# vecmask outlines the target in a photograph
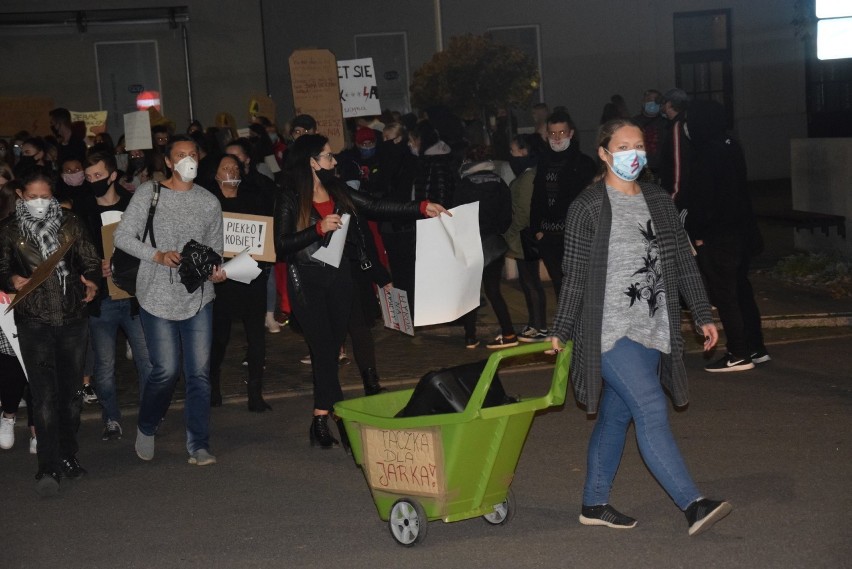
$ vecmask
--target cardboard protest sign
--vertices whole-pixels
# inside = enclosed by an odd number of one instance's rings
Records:
[[[273,218],[269,216],[261,216],[223,212],[224,240],[224,250],[223,257],[234,257],[248,248],[248,252],[255,261],[275,262],[276,258],[274,245]]]
[[[52,273],[59,262],[75,242],[77,238],[72,238],[61,246],[38,266],[33,272],[29,279],[28,283],[17,292],[16,296],[6,309],[6,313],[10,311],[21,301],[45,281]]]
[[[124,122],[125,146],[128,151],[137,150],[152,149],[151,125],[149,111],[137,111],[124,114]]]
[[[275,124],[276,118],[276,106],[274,100],[265,94],[255,94],[250,101],[249,106],[249,116],[253,119],[259,116],[265,117]]]
[[[329,143],[333,152],[338,154],[344,147],[344,134],[336,57],[328,50],[313,49],[293,51],[289,59],[289,63],[295,110],[296,114],[309,114],[317,121],[317,132],[329,138]]]
[[[440,433],[438,428],[384,430],[362,425],[362,436],[364,459],[362,463],[370,486],[374,489],[404,494],[430,496],[443,496],[445,492],[445,477]]]
[[[342,60],[337,62],[338,70],[338,77],[340,88],[340,102],[344,118],[379,115],[382,111],[378,95],[375,72],[372,57],[352,60]]]
[[[119,222],[115,222],[107,225],[103,225],[101,230],[105,259],[109,263],[114,252],[114,234]],[[119,300],[129,298],[132,296],[124,290],[116,286],[112,279],[108,277],[107,282],[109,295],[112,300]]]
[[[96,111],[86,112],[70,111],[72,122],[84,122],[87,128],[86,135],[89,136],[94,136],[100,133],[106,132],[107,128],[108,111]]]
[[[55,108],[53,99],[41,97],[0,97],[0,135],[11,136],[22,130],[28,131],[31,136],[45,136],[51,134],[49,118],[49,111]]]
[[[414,332],[407,292],[403,290],[393,287],[389,291],[382,287],[378,291],[378,296],[382,312],[385,327],[402,332],[413,337]]]

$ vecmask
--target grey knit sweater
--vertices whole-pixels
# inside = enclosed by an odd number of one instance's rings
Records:
[[[141,259],[137,280],[137,299],[144,310],[158,317],[170,320],[185,320],[195,315],[207,303],[215,299],[214,286],[208,280],[191,295],[180,281],[177,269],[172,269],[152,261],[157,251],[181,251],[187,242],[193,239],[202,244],[210,246],[220,255],[223,251],[223,221],[220,203],[214,195],[197,184],[187,191],[174,191],[161,184],[159,200],[154,218],[153,229],[157,247],[150,246],[150,238],[143,243],[140,239],[143,234],[153,193],[153,184],[149,182],[142,185],[136,190],[115,233],[115,246],[136,257]]]

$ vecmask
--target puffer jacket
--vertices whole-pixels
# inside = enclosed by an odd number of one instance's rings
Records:
[[[64,294],[61,282],[54,272],[15,307],[15,320],[56,326],[60,326],[87,316],[87,307],[84,302],[85,288],[80,279],[81,275],[101,287],[102,273],[100,256],[81,220],[72,212],[63,209],[59,235],[60,244],[77,239],[63,259],[68,270]],[[16,215],[11,215],[0,224],[0,285],[6,292],[15,292],[11,279],[14,274],[27,278],[44,261],[37,244],[25,239]]]
[[[276,254],[279,261],[300,265],[324,265],[324,263],[312,257],[321,245],[323,238],[317,231],[315,226],[321,219],[320,214],[312,207],[309,226],[297,232],[298,210],[298,196],[293,190],[285,190],[280,193],[276,204],[274,221]],[[407,202],[403,203],[386,200],[375,200],[362,193],[352,191],[340,181],[328,190],[333,199],[343,191],[348,195],[358,213],[369,218],[377,220],[396,220],[415,219],[421,215],[420,202]],[[366,238],[372,238],[366,227],[362,229],[353,216],[347,235],[345,256],[351,258],[361,258],[362,244]]]
[[[453,203],[455,190],[457,183],[456,169],[453,165],[453,160],[450,147],[440,140],[438,143],[427,149],[423,155],[419,156],[414,179],[414,199],[419,200],[426,200],[446,206]]]

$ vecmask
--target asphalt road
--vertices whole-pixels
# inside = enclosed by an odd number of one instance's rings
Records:
[[[687,412],[672,413],[673,430],[697,483],[711,497],[723,497],[734,503],[734,512],[703,536],[688,538],[685,519],[647,472],[630,437],[612,495],[612,504],[640,521],[633,531],[584,527],[577,522],[584,472],[584,452],[593,423],[573,404],[536,417],[512,485],[518,504],[515,518],[505,527],[493,527],[477,519],[453,523],[431,522],[427,540],[409,550],[396,544],[377,514],[363,476],[343,452],[310,449],[307,434],[311,402],[306,396],[282,396],[271,400],[275,411],[259,415],[246,412],[242,401],[213,410],[212,450],[220,463],[207,467],[188,466],[180,407],[170,410],[152,462],[145,464],[134,455],[132,434],[117,442],[100,442],[100,421],[91,417],[82,424],[80,461],[91,473],[53,499],[40,499],[34,492],[35,461],[20,440],[13,450],[0,452],[0,486],[3,522],[0,531],[0,568],[220,567],[363,568],[391,567],[492,568],[576,567],[591,568],[806,568],[851,566],[852,478],[852,360],[848,330],[842,329],[834,339],[804,340],[771,346],[774,361],[750,373],[712,375],[702,372],[700,355],[689,354],[692,402]],[[501,372],[509,392],[533,396],[550,373],[543,368]]]

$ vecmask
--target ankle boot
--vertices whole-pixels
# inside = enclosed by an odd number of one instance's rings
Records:
[[[340,442],[332,436],[329,427],[329,414],[323,415],[314,415],[309,432],[310,438],[310,443],[312,447],[319,447],[323,449],[331,449]]]
[[[365,395],[370,396],[387,391],[387,389],[381,386],[379,382],[379,378],[375,369],[373,368],[366,368],[362,373],[362,377]]]
[[[273,408],[264,400],[262,393],[262,379],[249,379],[247,384],[248,404],[248,410],[252,412],[264,412]]]

